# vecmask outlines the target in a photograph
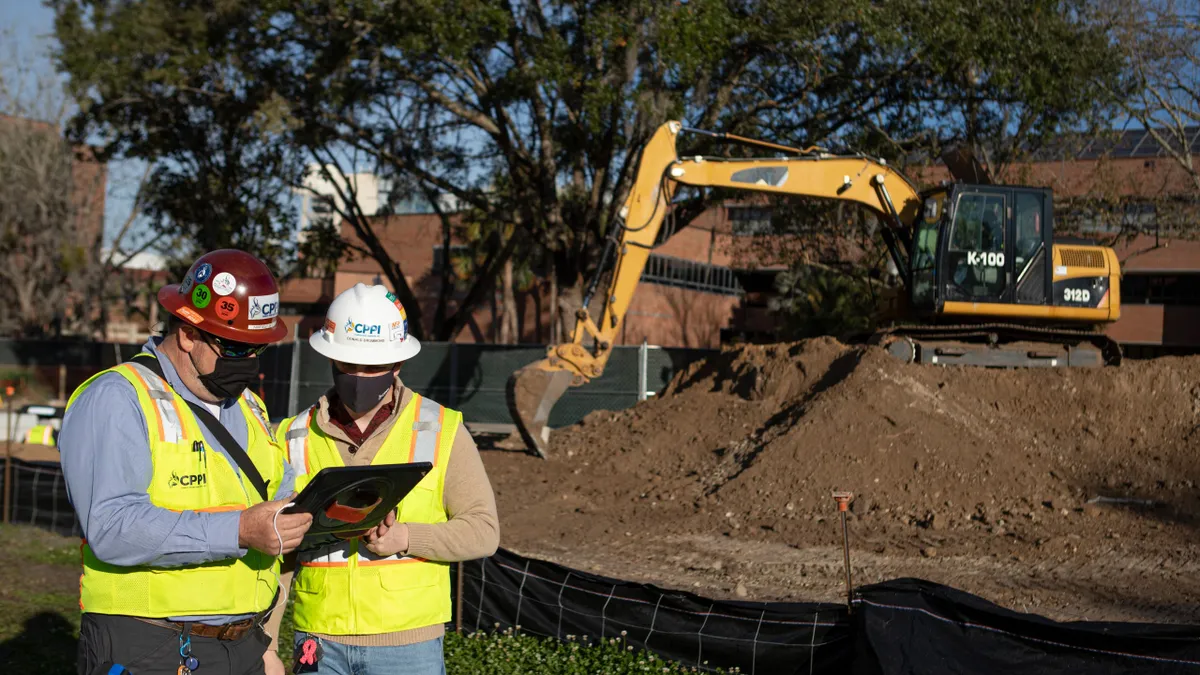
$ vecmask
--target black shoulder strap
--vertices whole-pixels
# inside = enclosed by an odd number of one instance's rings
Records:
[[[234,439],[232,435],[207,408],[183,398],[196,416],[216,438],[241,470],[264,501],[268,501],[268,486],[242,446]],[[148,353],[142,352],[135,356],[139,363],[147,367],[170,386],[157,359]]]

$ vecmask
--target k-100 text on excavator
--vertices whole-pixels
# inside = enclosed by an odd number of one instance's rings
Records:
[[[579,386],[601,375],[678,185],[721,188],[857,202],[872,211],[883,222],[882,235],[904,287],[904,320],[879,330],[871,340],[906,362],[1008,367],[1116,365],[1120,360],[1120,348],[1099,330],[1119,318],[1120,263],[1111,248],[1053,238],[1053,195],[1050,189],[992,184],[986,176],[974,183],[958,181],[923,191],[883,161],[863,155],[833,155],[819,151],[802,151],[751,139],[685,128],[678,121],[662,125],[643,148],[633,186],[607,242],[598,272],[587,289],[570,342],[549,346],[546,358],[516,371],[507,385],[508,405],[525,444],[543,458],[548,448],[550,410],[569,387]],[[677,156],[676,138],[685,131],[798,154],[792,157],[743,159]],[[594,321],[587,309],[613,252],[616,256],[600,321]],[[590,336],[594,345],[585,348],[585,336]]]

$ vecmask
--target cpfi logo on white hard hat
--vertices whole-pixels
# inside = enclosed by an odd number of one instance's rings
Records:
[[[310,345],[319,353],[334,360],[361,365],[379,365],[399,362],[415,356],[420,350],[420,341],[408,334],[407,316],[402,305],[394,295],[381,285],[369,286],[359,283],[338,296],[329,307],[323,329],[313,334],[309,339]]]

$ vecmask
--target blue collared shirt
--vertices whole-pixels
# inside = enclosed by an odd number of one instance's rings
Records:
[[[74,401],[64,417],[58,443],[67,490],[88,543],[97,558],[109,564],[124,567],[142,566],[171,567],[191,565],[244,556],[247,550],[238,546],[240,512],[211,513],[192,511],[177,512],[152,505],[147,492],[153,472],[147,423],[133,386],[118,372],[101,375]],[[151,338],[142,349],[156,355],[170,386],[185,399],[212,409],[218,407],[200,400],[182,382],[171,361],[156,350],[162,338]],[[235,398],[219,405],[219,421],[243,447],[248,442],[248,422]],[[215,625],[239,620],[250,615],[229,616],[169,617],[173,620],[191,620]],[[294,472],[284,460],[282,478],[277,495],[286,496],[294,490]],[[201,429],[207,447],[223,455],[235,469],[237,463],[202,424]]]

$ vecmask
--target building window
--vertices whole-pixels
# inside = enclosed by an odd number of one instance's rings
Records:
[[[1200,274],[1174,274],[1170,275],[1154,274],[1135,274],[1125,275],[1121,282],[1121,300],[1123,304],[1148,304],[1182,306],[1200,306]]]
[[[772,209],[760,207],[731,206],[726,209],[732,227],[732,231],[735,236],[747,236],[773,234],[774,230],[772,223]]]
[[[441,246],[433,246],[433,253],[432,273],[436,275],[442,274],[445,263],[445,249]],[[469,247],[462,245],[453,245],[450,247],[452,259],[467,255],[469,252]]]
[[[1115,234],[1121,232],[1134,232],[1153,233],[1158,226],[1158,216],[1156,204],[1151,203],[1133,202],[1114,207],[1088,208],[1073,210],[1068,216],[1068,222],[1077,222],[1080,232],[1096,234]]]
[[[724,295],[739,295],[743,292],[732,269],[663,255],[650,254],[640,280],[647,283],[671,286]]]

